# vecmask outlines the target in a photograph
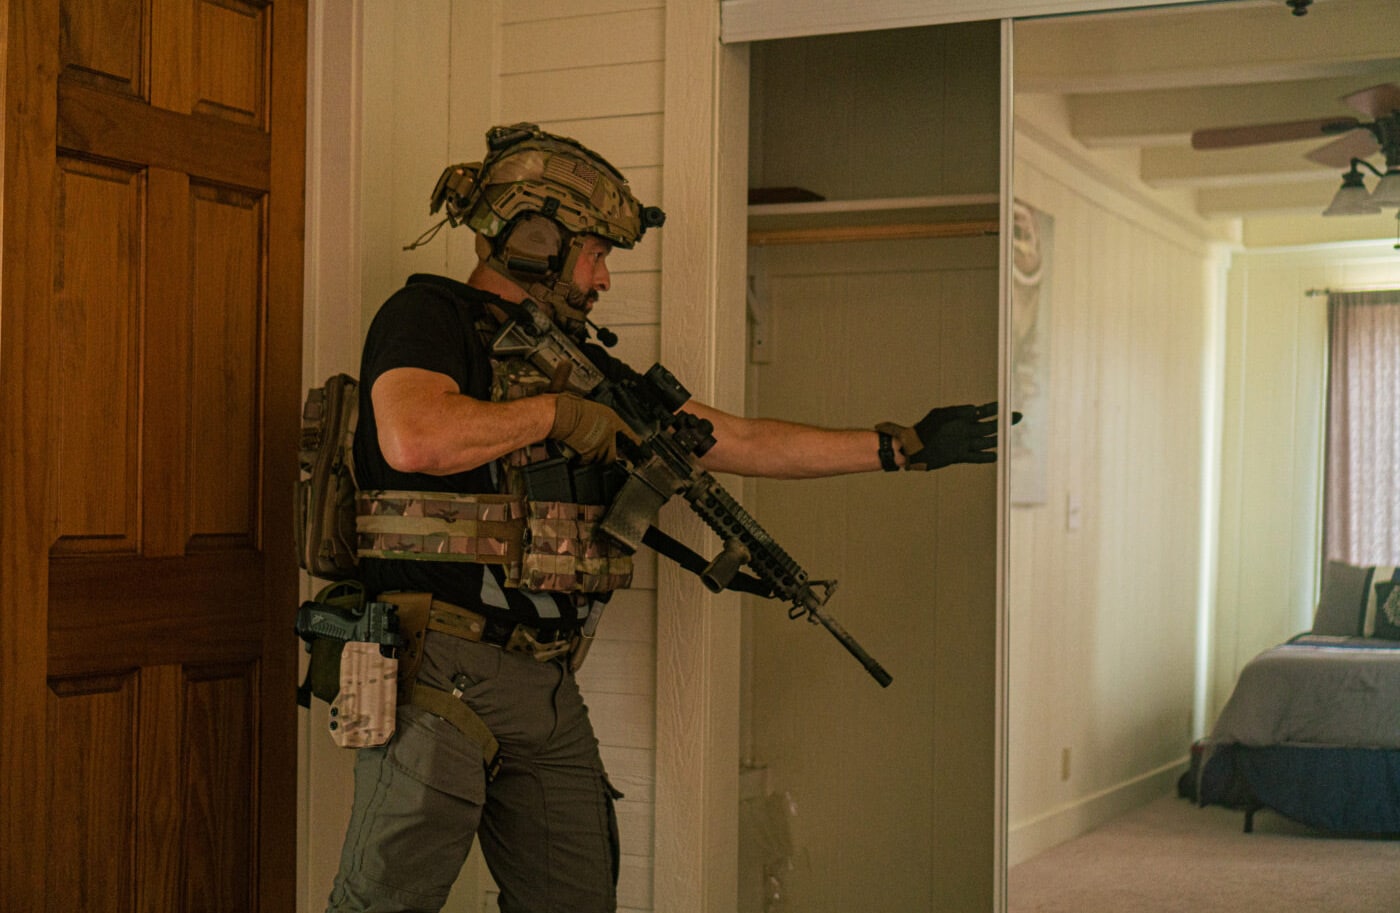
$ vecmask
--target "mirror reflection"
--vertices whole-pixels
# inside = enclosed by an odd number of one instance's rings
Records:
[[[1016,223],[1012,387],[1027,418],[1010,451],[1008,847],[1010,911],[1055,911],[1218,909],[1294,908],[1303,884],[1319,910],[1391,910],[1400,843],[1357,835],[1400,831],[1399,744],[1400,655],[1384,610],[1400,548],[1394,418],[1399,412],[1400,294],[1400,252],[1396,248],[1396,207],[1379,178],[1400,165],[1400,30],[1391,4],[1358,0],[1317,5],[1297,17],[1281,4],[1213,4],[1020,22],[1014,29]],[[1321,637],[1276,650],[1305,631]]]

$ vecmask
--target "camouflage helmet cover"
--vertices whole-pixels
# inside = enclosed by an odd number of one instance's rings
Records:
[[[489,153],[481,163],[454,165],[445,170],[434,191],[431,208],[434,214],[445,205],[448,221],[454,226],[465,223],[477,233],[493,239],[522,214],[538,213],[555,221],[571,233],[595,234],[624,249],[633,247],[648,227],[660,227],[665,217],[659,207],[643,207],[632,194],[626,180],[609,162],[571,138],[545,133],[533,124],[522,123],[507,127],[493,127],[487,134]]]

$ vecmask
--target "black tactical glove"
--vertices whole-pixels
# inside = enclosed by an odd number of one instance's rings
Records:
[[[574,394],[565,393],[559,395],[556,401],[556,416],[548,437],[557,440],[573,449],[583,463],[601,462],[610,463],[617,459],[617,434],[625,434],[635,442],[638,437],[613,409],[599,403],[581,398]]]
[[[886,422],[876,426],[876,430],[898,439],[906,458],[905,470],[926,471],[957,463],[990,463],[996,460],[994,449],[997,445],[996,424],[998,404],[994,402],[980,406],[963,405],[933,409],[912,428]],[[1020,421],[1021,413],[1013,413],[1012,424]]]

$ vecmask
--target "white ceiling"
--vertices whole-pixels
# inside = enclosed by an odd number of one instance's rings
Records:
[[[1133,170],[1142,183],[1182,202],[1206,219],[1237,220],[1246,235],[1251,225],[1274,227],[1289,224],[1305,231],[1323,221],[1340,237],[1394,237],[1397,227],[1393,210],[1381,216],[1321,218],[1320,214],[1340,184],[1341,170],[1309,162],[1304,154],[1331,141],[1330,137],[1233,149],[1193,151],[1189,136],[1194,129],[1282,122],[1332,116],[1367,117],[1339,100],[1345,95],[1380,83],[1400,83],[1400,0],[1316,0],[1301,18],[1278,0],[1242,1],[1027,21],[1017,23],[1014,48],[1016,92],[1033,108],[1054,107],[1075,142]],[[1369,161],[1384,171],[1384,159],[1378,151]]]

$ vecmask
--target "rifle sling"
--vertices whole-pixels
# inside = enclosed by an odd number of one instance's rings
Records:
[[[684,569],[698,576],[702,574],[709,564],[701,555],[654,526],[649,526],[642,538],[643,543],[658,553],[674,561]],[[743,572],[738,572],[727,585],[726,589],[752,594],[765,598],[773,598],[774,594],[772,587],[760,579]]]

